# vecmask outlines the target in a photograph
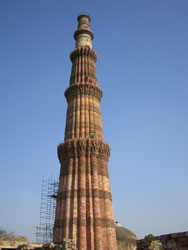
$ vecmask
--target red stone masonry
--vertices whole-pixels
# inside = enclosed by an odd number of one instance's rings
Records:
[[[137,240],[137,250],[154,250],[158,249],[167,250],[188,250],[188,231],[184,232],[181,232],[163,235],[157,236],[152,236],[152,235],[148,237],[148,236],[141,240]],[[161,245],[160,249],[159,247],[159,242]]]
[[[104,142],[103,137],[100,103],[102,96],[102,91],[98,85],[95,65],[97,58],[97,54],[92,48],[92,44],[93,34],[89,26],[90,17],[84,14],[78,17],[78,28],[74,35],[76,42],[76,47],[71,54],[72,68],[69,87],[66,89],[65,94],[68,104],[66,119],[65,140],[58,147],[58,155],[61,165],[55,222],[54,231],[54,243],[60,243],[65,238],[74,240],[78,250],[117,250],[117,246],[114,225],[114,221],[108,169],[107,165],[110,154],[110,146]]]

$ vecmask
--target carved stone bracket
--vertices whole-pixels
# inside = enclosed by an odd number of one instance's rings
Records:
[[[95,155],[102,158],[108,159],[110,155],[110,146],[106,143],[103,141],[97,141],[89,139],[83,140],[81,139],[77,140],[71,139],[73,140],[68,140],[62,143],[58,146],[58,155],[60,162],[65,159],[75,156],[79,156],[88,154],[89,155]]]
[[[68,88],[67,88],[65,92],[65,96],[67,100],[68,101],[72,99],[75,96],[83,94],[96,97],[99,101],[100,101],[103,95],[101,88],[98,87],[90,84],[88,83],[84,83],[86,84],[76,84],[72,85]]]

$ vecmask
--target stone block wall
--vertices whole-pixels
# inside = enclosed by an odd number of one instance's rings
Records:
[[[21,244],[27,244],[27,238],[25,237],[19,236],[21,237],[9,236],[0,236],[0,250],[3,249],[8,249],[8,248],[12,249],[16,248],[15,249]]]
[[[0,236],[0,250],[2,249],[5,250],[12,249],[16,249],[20,250],[29,249],[31,250],[37,247],[41,247],[42,245],[41,243],[29,242],[28,242],[26,237],[22,236]]]
[[[76,249],[75,244],[73,240],[69,239],[63,239],[63,241],[62,242],[57,244],[55,243],[51,243],[45,244],[40,248],[36,248],[33,250],[77,250],[77,247]]]
[[[137,250],[179,250],[188,250],[188,232],[183,232],[181,233],[176,233],[163,235],[154,237],[155,236],[149,237],[144,238],[146,239],[139,240],[135,243],[137,243]]]
[[[117,246],[118,250],[136,250],[136,242],[135,244],[133,243],[124,242],[120,241],[117,240]]]

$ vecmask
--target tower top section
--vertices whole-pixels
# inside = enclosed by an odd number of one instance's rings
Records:
[[[90,19],[89,15],[85,14],[80,14],[77,19],[78,21],[78,27],[74,34],[74,38],[76,41],[75,47],[86,46],[90,46],[88,47],[92,48],[92,40],[94,36],[93,33],[90,28]]]

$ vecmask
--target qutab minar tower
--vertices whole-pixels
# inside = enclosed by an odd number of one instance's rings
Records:
[[[95,64],[97,59],[97,54],[92,48],[92,44],[93,34],[89,26],[90,18],[87,14],[83,14],[78,17],[78,28],[73,35],[76,41],[75,50],[69,55],[72,62],[72,69],[69,87],[65,90],[65,95],[68,105],[66,119],[65,139],[58,147],[58,155],[61,167],[57,200],[57,204],[54,229],[54,243],[60,243],[65,238],[74,240],[78,250],[117,250],[116,236],[115,234],[112,201],[107,163],[110,155],[110,148],[108,144],[104,142],[103,137],[102,124],[100,108],[100,101],[102,97],[102,91],[99,87],[97,81]]]

